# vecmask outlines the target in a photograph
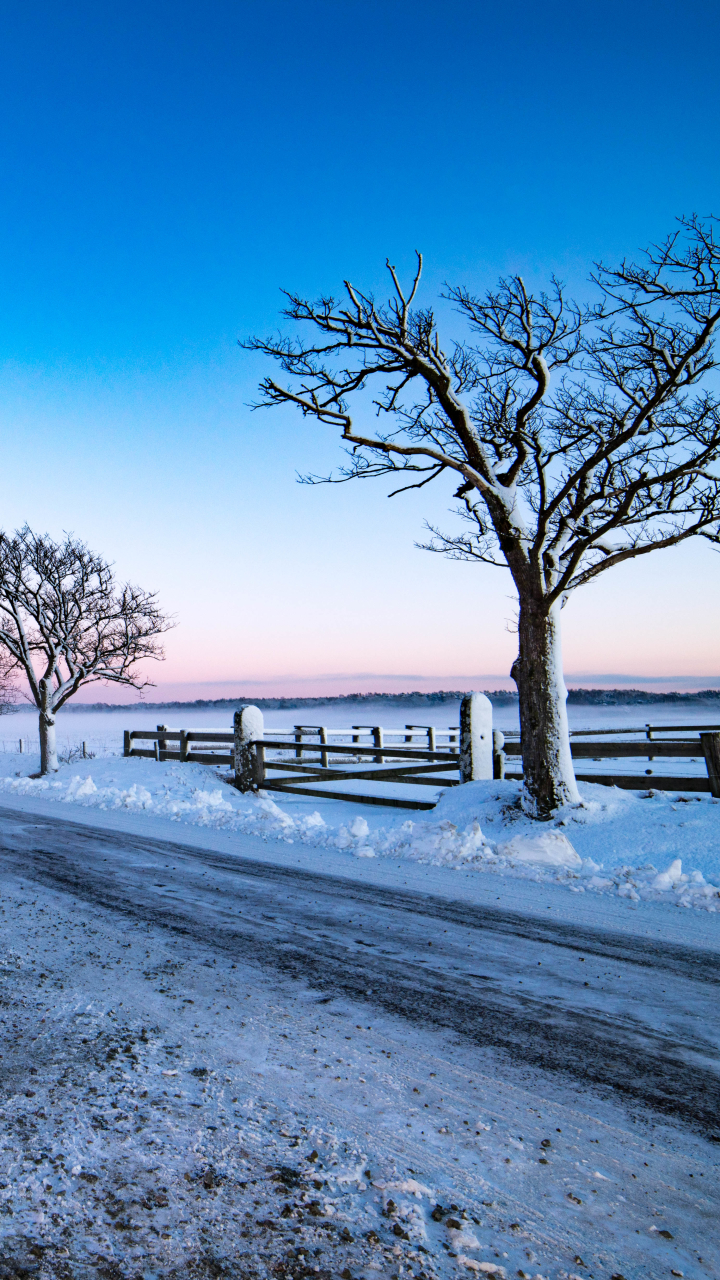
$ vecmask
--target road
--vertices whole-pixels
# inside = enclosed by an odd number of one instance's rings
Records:
[[[716,952],[564,923],[406,890],[390,889],[149,838],[0,809],[0,866],[39,884],[67,892],[87,906],[95,905],[163,928],[286,980],[296,979],[330,999],[339,995],[375,1006],[412,1024],[450,1031],[485,1054],[506,1055],[514,1063],[564,1076],[636,1108],[658,1112],[705,1136],[720,1141],[720,967]]]

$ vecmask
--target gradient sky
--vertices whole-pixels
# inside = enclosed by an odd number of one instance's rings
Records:
[[[242,3],[147,0],[108,4],[0,3],[0,404],[4,470],[2,524],[78,534],[116,563],[119,574],[156,589],[180,625],[168,639],[166,664],[153,672],[160,696],[220,696],[252,688],[272,692],[473,686],[482,675],[506,676],[515,653],[513,587],[505,571],[453,564],[414,549],[425,519],[442,520],[453,483],[387,501],[385,484],[311,488],[296,485],[296,471],[328,471],[341,457],[334,433],[283,412],[250,413],[247,407],[264,366],[235,345],[238,337],[276,325],[282,286],[315,294],[336,290],[344,276],[379,292],[386,255],[405,271],[419,248],[427,261],[423,301],[433,300],[445,279],[482,290],[502,272],[521,270],[536,285],[555,270],[578,292],[594,258],[612,260],[668,233],[677,214],[719,212],[718,7],[713,3],[492,4],[362,0]],[[621,568],[577,594],[564,612],[566,672],[700,678],[719,674],[720,557],[701,541]]]

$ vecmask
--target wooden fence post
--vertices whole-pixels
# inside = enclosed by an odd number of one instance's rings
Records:
[[[253,769],[253,779],[255,788],[259,790],[264,787],[266,779],[265,744],[263,741],[256,741],[254,748],[252,763]]]
[[[257,790],[264,782],[263,752],[257,753],[253,745],[254,741],[264,739],[264,718],[260,709],[250,704],[235,712],[234,719],[234,756],[235,786],[243,792]]]
[[[720,732],[708,732],[699,734],[705,758],[708,777],[712,796],[720,798]]]
[[[184,730],[180,730],[180,746],[179,750],[180,756],[180,762],[187,762],[188,758],[189,746],[188,731]]]
[[[123,735],[124,739],[123,754],[126,757],[130,757],[132,748],[131,743],[131,731],[125,730]]]
[[[503,780],[505,776],[506,756],[504,749],[505,738],[503,731],[495,730],[492,735],[493,739],[493,778],[497,780]]]
[[[384,729],[380,726],[369,726],[351,725],[352,730],[364,730],[371,733],[374,747],[382,752],[384,745]],[[379,754],[372,757],[373,763],[383,763],[383,755]],[[352,740],[353,743],[360,742],[360,734],[353,733]],[[406,728],[412,728],[412,726],[406,726]],[[406,735],[405,741],[408,740]]]
[[[486,696],[478,691],[464,695],[460,709],[460,779],[462,783],[493,778],[492,704]]]
[[[167,749],[167,740],[163,738],[157,740],[158,742],[158,755],[156,758],[160,760],[165,760],[165,755],[163,754]],[[158,732],[166,731],[169,727],[163,723],[156,726]]]

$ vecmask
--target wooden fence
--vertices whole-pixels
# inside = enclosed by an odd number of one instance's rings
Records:
[[[571,732],[571,752],[574,760],[600,760],[639,759],[688,759],[706,764],[706,775],[670,775],[647,768],[643,774],[584,772],[576,770],[577,780],[636,790],[651,787],[662,790],[708,792],[720,797],[720,725],[646,725],[642,727],[631,727],[618,729],[578,730]],[[507,757],[521,757],[522,749],[519,735],[505,736],[495,732],[495,777],[522,778],[522,772],[507,772]],[[583,741],[587,738],[607,738],[644,734],[644,742],[636,737],[629,741]]]
[[[247,708],[236,714],[235,731],[157,729],[124,732],[124,755],[229,766],[235,770],[236,785],[245,790],[261,789],[386,806],[429,810],[437,801],[335,789],[338,783],[384,783],[443,788],[478,777],[521,779],[522,773],[512,768],[522,755],[519,734],[492,733],[492,756],[483,754],[480,770],[473,762],[472,726],[442,728],[409,724],[398,730],[357,724],[344,729],[313,725],[294,725],[291,731],[266,731],[258,708]],[[641,727],[573,731],[570,744],[574,761],[629,760],[691,760],[705,765],[705,775],[656,773],[651,766],[642,773],[576,771],[578,780],[631,789],[654,789],[720,794],[720,725],[646,725]],[[484,720],[480,738],[487,738],[490,720]],[[243,737],[243,715],[252,712]]]
[[[146,730],[124,731],[124,756],[130,756],[154,759],[160,761],[170,760],[234,766],[234,745],[235,737],[232,731],[202,731],[174,730],[159,725],[155,731]],[[134,744],[139,741],[152,742],[151,748],[140,748]]]
[[[332,798],[365,803],[417,809],[433,809],[436,802],[333,790],[327,791],[327,783],[356,781],[438,787],[456,785],[460,782],[458,752],[392,744],[388,740],[391,734],[383,733],[373,746],[364,746],[355,741],[351,744],[302,742],[296,746],[296,739],[255,741],[257,785],[266,789],[300,794],[320,798]],[[270,753],[288,751],[294,748],[295,758],[292,762],[283,756],[275,757]],[[281,775],[270,777],[270,769]]]
[[[252,753],[251,770],[254,789],[287,791],[310,796],[340,799],[414,809],[432,809],[436,802],[363,795],[317,789],[317,782],[361,780],[426,785],[456,785],[460,777],[449,779],[426,775],[459,774],[459,727],[452,726],[446,729],[408,724],[398,730],[375,726],[354,725],[347,729],[295,724],[292,731],[265,731],[263,739],[252,739],[248,746]],[[124,756],[229,766],[236,769],[235,732],[175,730],[160,725],[154,730],[124,731]],[[270,771],[280,772],[280,777],[270,776]],[[140,748],[139,741],[153,745]],[[440,740],[447,740],[443,750]]]

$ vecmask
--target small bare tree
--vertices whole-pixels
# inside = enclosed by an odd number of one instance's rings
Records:
[[[579,801],[570,752],[561,657],[559,611],[574,590],[622,562],[700,535],[717,540],[720,515],[720,402],[712,391],[699,386],[717,366],[712,344],[720,318],[720,247],[715,238],[715,221],[690,217],[663,244],[647,249],[638,263],[625,261],[615,270],[598,264],[591,278],[598,292],[594,303],[581,306],[567,299],[555,278],[547,292],[531,293],[520,275],[501,280],[497,289],[477,297],[462,287],[447,287],[444,297],[455,305],[466,326],[465,340],[443,347],[432,310],[415,308],[423,260],[406,295],[391,265],[392,295],[383,306],[345,281],[345,298],[308,301],[290,293],[284,315],[310,329],[310,337],[251,339],[241,346],[272,356],[293,381],[288,386],[266,377],[258,407],[290,403],[322,423],[340,427],[351,459],[335,480],[400,474],[404,488],[417,488],[449,472],[461,480],[455,495],[468,526],[457,535],[434,533],[429,548],[453,557],[509,567],[518,595],[519,653],[511,671],[519,690],[525,807],[534,817],[547,818],[560,804]],[[354,396],[368,418],[367,392],[380,380],[372,412],[390,420],[385,432],[356,426],[348,406]]]
[[[128,585],[117,585],[110,565],[70,535],[59,544],[46,535],[35,535],[27,526],[11,537],[0,533],[0,641],[16,670],[23,672],[38,710],[42,774],[58,770],[55,723],[56,712],[84,685],[100,681],[121,684],[141,689],[150,684],[135,668],[141,659],[164,657],[158,637],[172,625],[158,607],[156,596]]]

